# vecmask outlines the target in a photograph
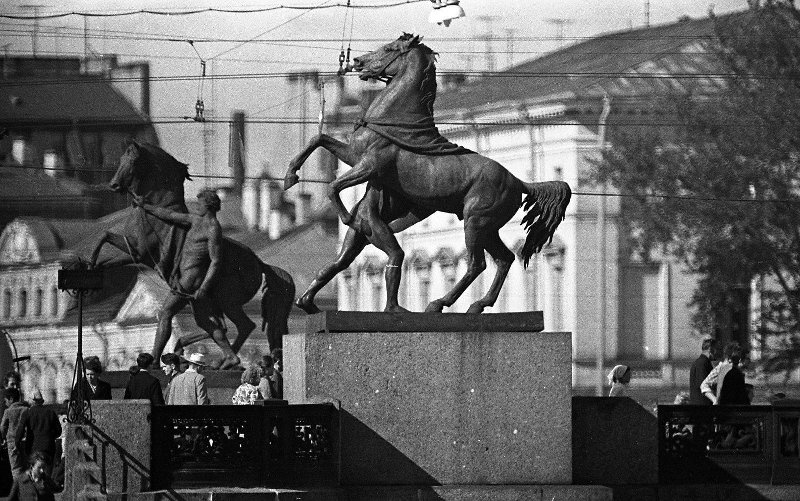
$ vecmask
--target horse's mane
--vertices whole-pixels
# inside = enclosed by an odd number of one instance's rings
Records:
[[[438,54],[424,44],[419,43],[417,47],[427,56],[428,64],[423,71],[425,72],[421,83],[421,101],[432,116],[433,114],[433,107],[437,92],[436,66],[435,63],[437,55]]]
[[[407,46],[409,50],[414,48],[419,49],[422,53],[427,58],[428,64],[423,70],[423,77],[420,85],[420,98],[423,105],[432,116],[433,114],[433,107],[436,96],[437,89],[436,74],[436,68],[435,64],[438,54],[426,45],[420,42],[421,37],[408,33],[404,33],[397,39],[400,43]]]
[[[188,171],[188,164],[179,161],[160,147],[150,143],[137,143],[140,148],[140,151],[144,151],[154,165],[161,167],[166,167],[173,166],[178,176],[177,180],[181,185],[184,179],[191,180]]]

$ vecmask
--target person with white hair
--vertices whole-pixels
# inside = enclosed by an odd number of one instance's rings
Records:
[[[203,369],[207,366],[203,353],[193,353],[185,360],[189,365],[185,372],[177,375],[171,380],[167,404],[170,405],[210,405],[210,400],[207,393],[205,377],[201,373]]]

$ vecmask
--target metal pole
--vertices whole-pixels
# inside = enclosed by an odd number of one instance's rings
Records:
[[[78,294],[78,327],[77,350],[77,355],[80,360],[84,359],[83,358],[82,353],[82,320],[83,300],[83,296],[84,292],[79,289]],[[79,376],[79,383],[83,383],[82,379],[84,375],[82,370]]]
[[[604,365],[606,346],[606,314],[607,304],[605,295],[606,289],[606,206],[607,184],[603,183],[601,187],[600,198],[598,205],[597,236],[599,248],[599,266],[598,271],[599,275],[597,292],[599,324],[599,335],[596,356],[597,379],[596,384],[596,396],[603,396],[605,383]],[[605,145],[606,122],[610,109],[610,98],[606,93],[603,98],[603,106],[598,126],[598,146],[601,153]]]

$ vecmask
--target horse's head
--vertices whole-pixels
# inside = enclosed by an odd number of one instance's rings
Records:
[[[125,193],[130,189],[136,190],[136,181],[142,177],[143,162],[139,162],[143,154],[141,146],[136,141],[129,141],[123,154],[120,158],[120,162],[117,170],[109,183],[108,187],[113,191],[119,193]]]
[[[384,45],[378,49],[353,59],[352,69],[360,73],[360,80],[367,80],[372,79],[389,81],[396,76],[403,66],[403,56],[416,47],[423,47],[427,49],[424,45],[420,43],[421,37],[405,33],[394,41]],[[433,52],[428,49],[429,54]]]
[[[183,196],[183,180],[190,179],[187,164],[180,162],[159,147],[149,144],[130,141],[121,157],[119,166],[115,174],[109,183],[109,188],[118,193],[124,193],[131,191],[139,195],[161,192],[179,192],[181,200]]]

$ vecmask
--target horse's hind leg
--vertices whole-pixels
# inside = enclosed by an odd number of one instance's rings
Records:
[[[492,283],[488,291],[484,297],[470,305],[467,313],[481,313],[485,307],[489,307],[494,305],[499,295],[501,289],[514,260],[514,255],[501,240],[496,230],[484,235],[484,242],[487,252],[491,255],[495,262],[497,270]]]
[[[426,312],[441,312],[443,308],[452,306],[463,293],[481,273],[485,270],[486,266],[484,254],[484,248],[481,242],[481,237],[480,232],[486,230],[483,226],[479,224],[478,216],[465,219],[465,231],[466,253],[468,268],[466,273],[456,284],[451,291],[441,298],[433,301],[426,308]]]
[[[219,369],[227,369],[239,365],[240,361],[239,357],[234,352],[226,335],[226,331],[221,311],[216,311],[210,301],[206,300],[193,301],[195,321],[199,327],[210,334],[213,340],[222,351],[223,357]]]
[[[236,328],[237,334],[231,346],[233,352],[238,353],[244,343],[249,337],[256,326],[256,325],[245,313],[240,305],[226,305],[224,308],[225,314],[231,321]]]
[[[368,220],[371,230],[370,242],[387,255],[388,259],[385,272],[386,291],[387,295],[386,304],[384,311],[390,312],[407,310],[399,305],[398,294],[403,262],[405,255],[389,225],[381,217],[376,199],[372,201],[367,208],[368,214]]]
[[[320,311],[314,303],[314,298],[319,291],[339,273],[348,267],[366,246],[369,242],[363,233],[352,228],[348,228],[345,236],[338,256],[335,261],[322,268],[317,274],[315,278],[300,298],[298,298],[295,304],[308,313],[315,313]]]

